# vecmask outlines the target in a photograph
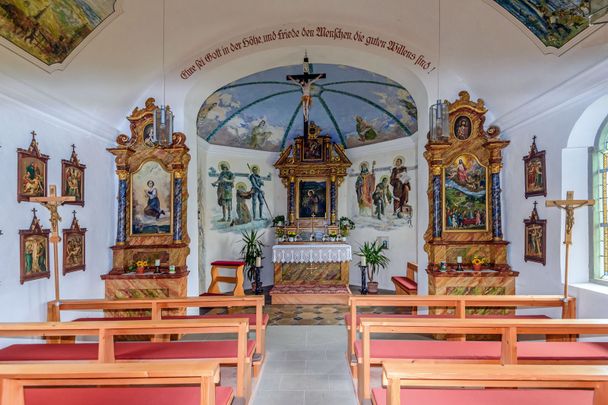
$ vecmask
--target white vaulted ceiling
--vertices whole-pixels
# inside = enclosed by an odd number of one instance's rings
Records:
[[[231,57],[216,61],[187,80],[180,78],[180,72],[209,50],[251,33],[286,27],[325,25],[347,27],[396,39],[409,46],[434,64],[438,62],[438,2],[429,0],[313,0],[301,2],[279,0],[237,1],[166,0],[166,73],[167,103],[174,105],[178,117],[192,88],[213,76],[213,88],[208,89],[207,96],[222,85],[266,68],[299,63],[307,41],[281,42],[234,52]],[[42,108],[46,106],[56,114],[89,116],[107,124],[109,128],[125,128],[125,117],[135,105],[141,105],[147,96],[162,99],[162,0],[119,0],[118,5],[122,12],[87,43],[64,69],[49,73],[5,47],[0,47],[0,81],[5,89],[24,94],[20,89],[36,89],[26,94],[24,101]],[[494,118],[500,117],[603,61],[608,57],[607,29],[601,28],[560,56],[545,53],[512,21],[486,0],[444,1],[442,5],[440,92],[442,97],[454,99],[460,89],[468,89],[474,97],[483,97]],[[427,72],[373,47],[327,39],[311,41],[311,46],[352,47],[367,54],[366,69],[378,54],[378,73],[385,74],[391,62],[390,69],[412,70],[426,88],[426,99],[436,98],[437,71]],[[239,73],[220,75],[224,61],[243,65]],[[339,63],[320,52],[310,55],[314,63]],[[274,61],[273,48],[290,49],[294,51],[286,51]]]

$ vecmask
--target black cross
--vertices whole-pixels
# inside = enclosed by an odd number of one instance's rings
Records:
[[[34,208],[33,207],[32,211],[34,215],[34,218],[38,217],[36,215],[37,210]]]
[[[538,201],[534,201],[533,206],[534,204],[534,209],[535,211],[538,203],[536,202]]]

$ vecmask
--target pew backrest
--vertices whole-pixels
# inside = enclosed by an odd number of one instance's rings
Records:
[[[45,364],[0,364],[0,405],[25,405],[25,388],[48,387],[108,386],[183,385],[200,385],[200,405],[215,405],[215,384],[219,382],[220,371],[218,362],[206,361],[166,362],[159,363],[122,363],[118,364],[100,363],[59,363],[50,368]]]

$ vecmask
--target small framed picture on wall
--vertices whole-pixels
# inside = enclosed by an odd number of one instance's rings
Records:
[[[547,190],[546,168],[545,157],[545,151],[538,151],[535,140],[537,139],[534,135],[532,144],[530,148],[529,154],[523,157],[524,163],[524,171],[525,197],[527,198],[531,196],[547,196]]]
[[[530,261],[546,264],[546,219],[539,219],[539,218],[536,206],[538,202],[534,201],[534,207],[529,218],[524,220],[524,229],[525,227],[524,236],[524,259],[526,262]]]

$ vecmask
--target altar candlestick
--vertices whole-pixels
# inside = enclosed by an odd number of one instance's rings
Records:
[[[361,260],[360,262],[361,266],[366,266],[367,264],[367,260],[365,256],[363,256],[362,255]]]
[[[262,267],[262,259],[259,255],[257,258],[256,256],[255,263],[255,267]]]

